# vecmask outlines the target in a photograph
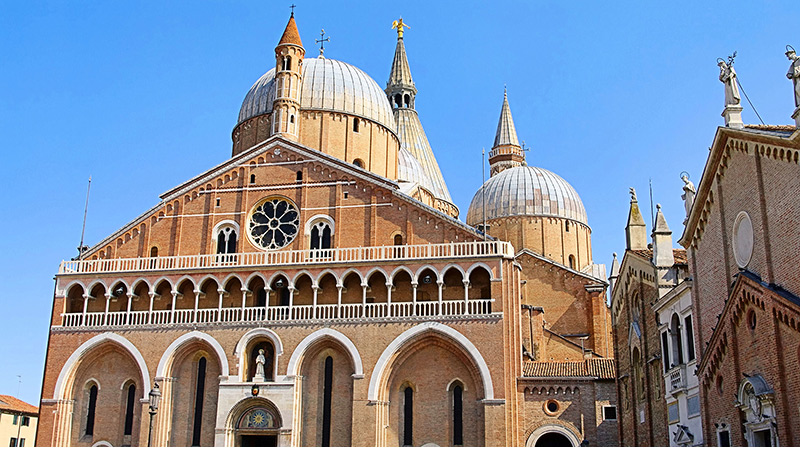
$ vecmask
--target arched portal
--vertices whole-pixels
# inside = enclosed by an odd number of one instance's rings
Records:
[[[558,432],[547,432],[538,438],[534,445],[536,447],[572,447],[571,441],[564,435]]]
[[[277,407],[267,399],[256,397],[243,400],[233,407],[228,415],[227,426],[228,433],[226,437],[227,445],[239,447],[275,447],[279,445],[279,437],[282,424],[282,418]]]

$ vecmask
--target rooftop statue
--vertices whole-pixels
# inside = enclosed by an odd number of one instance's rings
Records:
[[[687,222],[695,199],[696,191],[694,184],[689,180],[688,174],[684,173],[680,176],[684,183],[683,189],[684,193],[681,197],[684,201],[686,216],[684,222],[684,226]]]
[[[736,105],[740,104],[741,97],[739,91],[736,73],[733,66],[733,58],[735,57],[735,53],[731,58],[730,56],[727,63],[721,59],[717,59],[718,65],[720,68],[720,74],[719,79],[725,86],[725,106]]]
[[[791,62],[790,67],[786,75],[788,79],[792,80],[794,87],[794,92],[795,106],[800,108],[800,57],[797,56],[794,48],[789,45],[786,46],[787,51],[785,54],[790,61]]]

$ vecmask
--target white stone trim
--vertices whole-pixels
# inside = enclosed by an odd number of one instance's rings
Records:
[[[333,218],[328,215],[324,214],[316,214],[311,216],[307,216],[307,221],[305,225],[304,232],[305,236],[310,236],[311,230],[315,224],[321,221],[325,222],[330,226],[331,230],[331,238],[335,232],[335,223]],[[312,210],[310,207],[308,210]]]
[[[114,333],[106,332],[90,339],[85,342],[75,350],[65,363],[57,379],[54,390],[54,395],[56,400],[68,400],[67,384],[71,383],[71,378],[81,358],[92,349],[101,344],[107,342],[115,343],[127,350],[134,359],[138,365],[143,382],[143,391],[146,396],[150,390],[150,384],[149,371],[145,361],[141,353],[130,341],[123,337]]]
[[[261,336],[265,337],[271,341],[274,347],[275,353],[275,357],[274,364],[276,368],[278,365],[278,357],[283,354],[283,345],[279,336],[272,330],[265,328],[257,328],[247,332],[238,342],[235,349],[234,356],[236,357],[239,368],[239,378],[240,382],[246,382],[245,375],[246,375],[241,368],[244,367],[244,358],[248,355],[244,352],[247,346],[253,339]]]
[[[493,385],[489,368],[481,354],[471,341],[455,329],[437,322],[425,322],[405,331],[390,343],[381,355],[372,373],[368,391],[368,401],[378,401],[377,394],[378,384],[383,376],[389,362],[392,357],[404,344],[420,334],[429,331],[441,333],[453,339],[471,356],[479,371],[484,388],[484,400],[493,400]]]
[[[465,279],[468,279],[472,272],[474,270],[478,267],[481,266],[486,270],[489,275],[491,282],[496,280],[493,270],[490,266],[483,262],[475,262],[468,268],[466,272]],[[496,278],[499,279],[501,278]]]
[[[287,376],[295,376],[299,375],[299,367],[300,359],[308,348],[314,343],[322,338],[329,337],[342,344],[349,353],[354,365],[353,377],[364,378],[362,359],[356,347],[350,339],[342,333],[330,328],[323,328],[312,333],[302,340],[295,349],[289,361],[286,372]]]
[[[573,447],[579,447],[581,442],[577,436],[569,429],[563,426],[555,424],[548,424],[540,427],[533,431],[526,441],[525,447],[533,447],[540,437],[547,433],[557,433],[563,435],[572,443]]]
[[[225,377],[229,377],[229,366],[226,354],[219,342],[208,334],[197,331],[193,331],[179,337],[166,349],[161,358],[156,371],[156,378],[165,377],[165,372],[167,365],[174,354],[181,346],[193,340],[199,340],[204,341],[210,345],[215,352],[221,364],[221,376]],[[149,392],[149,385],[146,391]]]

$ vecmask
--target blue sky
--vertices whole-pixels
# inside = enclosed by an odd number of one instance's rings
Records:
[[[528,164],[550,169],[568,180],[582,197],[592,227],[594,262],[609,264],[612,252],[623,252],[629,187],[635,186],[648,216],[648,179],[652,179],[655,201],[662,204],[675,240],[680,236],[684,214],[679,175],[684,170],[698,183],[722,111],[724,96],[715,60],[737,51],[736,69],[747,94],[767,124],[789,124],[794,106],[783,47],[789,42],[800,48],[791,1],[745,2],[672,2],[668,9],[660,2],[468,2],[318,2],[295,0],[297,24],[309,56],[318,54],[313,42],[322,27],[332,38],[325,56],[357,65],[384,87],[397,39],[390,22],[401,15],[411,27],[404,39],[418,92],[416,106],[452,195],[464,218],[470,200],[481,183],[481,148],[491,149],[506,84],[519,138],[529,146]],[[0,309],[0,393],[17,395],[17,375],[22,375],[21,399],[38,404],[55,275],[59,261],[75,256],[80,237],[87,177],[93,178],[86,232],[87,245],[97,242],[158,202],[158,194],[231,157],[231,134],[242,99],[253,82],[274,64],[272,52],[288,19],[290,2],[241,1],[0,2],[0,148],[3,158],[5,224],[0,224]],[[751,108],[745,103],[745,123],[759,123]]]

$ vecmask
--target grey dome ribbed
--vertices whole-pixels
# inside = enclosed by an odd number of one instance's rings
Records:
[[[549,216],[571,219],[588,225],[585,209],[580,198],[574,188],[565,180],[551,171],[536,167],[522,166],[507,169],[490,178],[474,196],[468,210],[466,223],[475,227],[483,222],[483,208],[485,207],[486,220],[515,216]],[[481,201],[485,195],[485,205]]]
[[[302,83],[300,103],[302,110],[317,110],[341,112],[365,118],[380,124],[396,134],[397,129],[391,107],[384,92],[373,79],[360,69],[347,63],[325,58],[308,58],[303,60]],[[254,117],[271,112],[275,95],[274,80],[275,69],[270,69],[251,87],[242,104],[239,115],[238,123]]]

